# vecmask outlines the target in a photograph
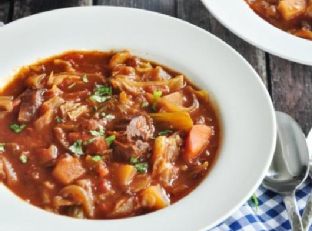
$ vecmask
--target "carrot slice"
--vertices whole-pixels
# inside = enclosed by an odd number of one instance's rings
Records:
[[[194,125],[190,131],[186,140],[186,143],[184,155],[184,159],[187,163],[191,163],[197,158],[198,158],[203,151],[208,145],[213,131],[212,128],[206,125]]]

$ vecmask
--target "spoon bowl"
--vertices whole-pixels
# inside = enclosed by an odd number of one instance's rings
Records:
[[[309,154],[304,134],[296,121],[286,114],[281,112],[276,112],[277,125],[278,129],[276,147],[272,163],[266,176],[263,182],[264,186],[269,189],[284,196],[284,202],[294,231],[295,230],[303,230],[301,219],[298,210],[295,199],[295,190],[304,182],[308,175],[309,171]]]

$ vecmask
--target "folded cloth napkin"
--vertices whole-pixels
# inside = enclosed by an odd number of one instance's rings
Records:
[[[247,202],[237,211],[230,217],[221,224],[214,228],[209,231],[234,231],[238,230],[251,231],[264,231],[268,230],[281,231],[291,230],[291,228],[285,206],[283,202],[282,196],[264,188],[265,187],[260,186],[255,193],[258,200],[258,207],[251,199]],[[306,181],[299,189],[296,193],[296,197],[301,216],[309,195],[312,191],[312,180],[309,176]],[[312,129],[307,139],[310,152],[312,155]],[[312,227],[310,227],[310,231],[312,231]]]

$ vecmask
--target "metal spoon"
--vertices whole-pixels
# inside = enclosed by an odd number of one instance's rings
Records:
[[[288,214],[292,228],[292,230],[299,231],[303,230],[302,224],[295,198],[295,190],[301,185],[308,175],[309,167],[309,154],[304,134],[299,126],[291,117],[284,113],[280,112],[276,112],[278,130],[276,147],[273,159],[268,173],[263,182],[264,186],[269,189],[284,196],[284,201]]]
[[[312,221],[312,194],[310,194],[309,198],[308,198],[306,206],[303,213],[302,220],[304,230],[308,230],[311,225]],[[311,179],[312,177],[312,140],[312,130],[311,130],[307,138],[308,145],[311,145],[307,148],[309,148],[310,156],[310,166],[309,175]]]

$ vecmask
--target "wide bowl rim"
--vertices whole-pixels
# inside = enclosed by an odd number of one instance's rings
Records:
[[[201,0],[204,5],[215,18],[225,27],[236,35],[250,44],[264,51],[290,61],[306,65],[312,65],[312,57],[306,54],[312,53],[312,41],[295,36],[280,29],[274,26],[263,19],[252,10],[244,0],[236,0],[232,1],[220,0],[217,1],[213,0]]]
[[[159,17],[163,20],[169,20],[170,22],[182,27],[187,27],[210,39],[221,46],[229,52],[246,67],[253,77],[259,90],[263,93],[263,99],[267,105],[269,118],[272,125],[270,128],[269,134],[271,138],[270,147],[268,147],[269,153],[267,157],[266,162],[262,168],[262,171],[256,182],[254,182],[253,186],[245,193],[243,198],[240,198],[239,202],[224,214],[221,215],[213,222],[204,227],[201,227],[201,229],[211,228],[226,218],[241,206],[251,195],[261,183],[270,164],[272,159],[275,146],[276,126],[275,115],[272,102],[264,84],[256,72],[246,60],[242,56],[226,43],[210,33],[202,29],[180,19],[174,18],[173,17],[145,10],[121,7],[102,6],[90,7],[76,7],[54,10],[42,13],[17,20],[6,25],[0,29],[0,35],[6,33],[6,31],[14,27],[22,26],[23,24],[38,20],[42,18],[53,16],[55,14],[64,14],[76,11],[97,11],[94,9],[103,9],[108,11],[112,10],[119,11],[124,13],[131,12],[148,16],[152,14],[155,18]],[[88,224],[97,223],[100,221],[87,220]],[[62,217],[62,219],[73,221],[73,218]],[[154,212],[155,216],[161,216],[159,212]],[[137,217],[124,219],[129,220],[136,219]],[[150,215],[138,216],[147,218]],[[49,216],[53,216],[58,217],[49,212]],[[174,206],[175,205],[168,207],[168,210]],[[193,192],[188,196],[191,197]],[[204,180],[205,182],[209,176]]]

